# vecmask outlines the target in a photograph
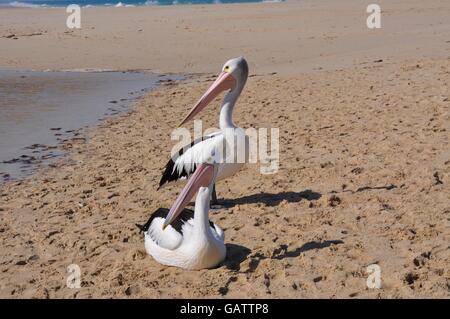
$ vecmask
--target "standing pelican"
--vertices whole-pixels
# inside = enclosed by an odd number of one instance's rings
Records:
[[[167,210],[159,209],[153,214],[145,225],[140,227],[145,233],[145,248],[148,254],[161,264],[194,270],[209,268],[213,268],[225,259],[226,249],[224,242],[224,233],[222,229],[208,220],[208,214],[211,195],[218,168],[218,164],[201,163],[193,174],[168,213]],[[195,212],[185,209],[187,204],[197,191]]]
[[[225,179],[233,175],[240,170],[248,158],[248,139],[243,129],[237,127],[233,122],[232,115],[235,104],[245,85],[248,75],[248,65],[246,61],[243,57],[238,57],[230,60],[225,63],[219,76],[207,91],[199,100],[180,124],[180,126],[191,120],[223,91],[229,90],[222,102],[219,119],[220,131],[207,135],[180,149],[167,163],[159,184],[159,188],[170,182],[187,178],[196,170],[197,166],[204,162],[212,153],[221,154],[221,161],[218,169],[217,180]],[[217,197],[214,184],[212,192],[212,205],[218,205]],[[233,140],[233,144],[230,146],[230,136]],[[245,146],[244,151],[242,151],[242,146]]]

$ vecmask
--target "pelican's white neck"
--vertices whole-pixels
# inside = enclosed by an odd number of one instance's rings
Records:
[[[232,116],[233,116],[233,111],[235,103],[235,99],[233,102],[231,99],[227,99],[227,98],[230,93],[225,97],[225,98],[221,107],[219,122],[220,129],[233,128],[237,127],[234,124]]]
[[[198,236],[202,238],[209,238],[213,235],[210,228],[209,221],[209,217],[208,215],[210,203],[210,198],[212,193],[213,183],[208,187],[201,187],[199,188],[195,203],[194,216],[194,226],[195,230],[194,232],[195,236]]]
[[[220,129],[232,128],[236,128],[232,118],[234,106],[242,91],[246,81],[243,81],[236,86],[233,90],[226,94],[222,103],[220,114],[219,123]]]

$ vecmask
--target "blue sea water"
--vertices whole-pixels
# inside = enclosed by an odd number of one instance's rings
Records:
[[[230,3],[247,3],[270,2],[280,2],[284,0],[18,0],[14,1],[10,0],[0,0],[0,7],[29,7],[33,8],[46,7],[65,7],[71,4],[77,4],[83,7],[90,6],[114,6],[118,7],[127,6],[162,5],[171,5],[194,4],[207,4]]]

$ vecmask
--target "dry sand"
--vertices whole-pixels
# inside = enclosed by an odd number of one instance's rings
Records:
[[[216,72],[223,63],[231,57],[245,55],[253,72],[260,73],[275,72],[294,75],[305,71],[342,68],[379,59],[400,60],[413,57],[441,58],[450,56],[450,5],[448,0],[381,0],[376,2],[382,7],[382,29],[369,30],[366,25],[368,2],[359,0],[304,0],[276,3],[193,6],[158,6],[127,8],[82,8],[82,30],[70,30],[66,28],[66,13],[64,9],[0,9],[0,68],[39,69],[147,69],[164,72]]]
[[[86,17],[99,24],[95,29],[81,31],[88,39],[56,30],[56,10],[42,10],[45,19],[28,19],[24,27],[11,18],[31,14],[29,10],[0,10],[1,33],[42,31],[44,35],[0,40],[0,67],[45,69],[74,68],[154,69],[177,72],[216,72],[227,58],[244,53],[251,63],[252,74],[236,108],[235,121],[242,127],[280,127],[280,171],[273,175],[260,175],[258,165],[249,165],[236,176],[218,184],[218,194],[234,205],[229,209],[211,213],[211,218],[225,229],[228,254],[226,262],[214,270],[188,271],[159,265],[145,254],[142,236],[134,224],[145,222],[151,212],[160,207],[169,207],[180,189],[180,184],[156,193],[157,183],[172,146],[169,133],[212,81],[211,75],[198,75],[185,82],[169,84],[141,99],[132,112],[111,118],[86,132],[88,143],[69,143],[63,146],[71,151],[70,156],[27,180],[5,184],[0,190],[0,297],[245,297],[345,297],[450,297],[450,149],[449,144],[450,100],[450,21],[444,19],[450,7],[446,1],[381,1],[385,15],[400,18],[386,22],[379,35],[368,35],[379,39],[379,48],[362,35],[371,33],[362,26],[355,28],[357,20],[364,20],[349,3],[307,1],[275,4],[173,8],[123,8],[121,16],[112,9],[93,9]],[[73,262],[81,267],[82,289],[66,288],[66,267]],[[366,267],[375,263],[381,267],[382,289],[368,289]],[[170,39],[166,42],[149,29],[141,41],[135,41],[142,23],[145,29],[154,25]],[[216,126],[218,109],[212,105],[202,114],[207,126]],[[121,30],[109,29],[94,18],[94,11]],[[293,41],[278,35],[284,32],[305,40]],[[71,53],[75,42],[84,44],[77,54]],[[51,57],[39,52],[59,48]],[[341,18],[334,13],[339,10],[353,19]],[[33,55],[16,50],[34,48]],[[48,40],[45,47],[36,45],[43,39]],[[213,45],[197,45],[209,39]],[[122,43],[111,41],[115,35]],[[314,26],[303,29],[310,21]]]

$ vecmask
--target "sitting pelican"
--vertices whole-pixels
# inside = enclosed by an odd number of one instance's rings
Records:
[[[191,270],[195,270],[215,267],[225,259],[226,253],[223,230],[217,225],[208,220],[208,214],[211,194],[218,169],[218,164],[202,163],[197,168],[167,214],[167,209],[159,209],[153,214],[145,225],[140,227],[145,233],[145,251],[161,264],[178,267]],[[184,209],[190,200],[196,193],[195,211]]]
[[[166,166],[160,181],[158,189],[168,183],[188,178],[196,169],[199,164],[204,163],[211,153],[220,154],[221,159],[217,175],[217,181],[230,177],[239,171],[248,159],[248,138],[243,129],[239,128],[233,123],[232,116],[233,108],[245,85],[248,75],[248,65],[246,61],[243,57],[238,57],[230,60],[225,63],[219,76],[207,91],[199,100],[180,124],[180,126],[191,120],[223,91],[229,90],[222,102],[219,119],[220,131],[205,136],[180,149],[175,156],[171,157]],[[214,183],[212,193],[212,205],[218,205],[216,192]],[[230,143],[232,137],[233,144]]]

